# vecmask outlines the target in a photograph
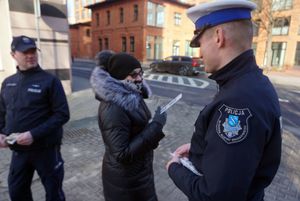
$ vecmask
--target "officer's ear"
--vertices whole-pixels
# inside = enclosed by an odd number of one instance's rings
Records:
[[[225,44],[225,30],[220,26],[221,27],[217,27],[215,30],[215,35],[214,33],[215,41],[216,43],[219,48],[223,47]]]
[[[14,50],[13,52],[12,50],[10,53],[13,58],[14,58],[15,54]]]

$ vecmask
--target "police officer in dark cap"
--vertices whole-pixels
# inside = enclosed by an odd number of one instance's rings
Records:
[[[62,187],[64,172],[64,162],[60,153],[60,149],[63,132],[62,126],[69,120],[69,109],[63,87],[59,79],[43,70],[38,63],[38,57],[36,43],[32,38],[22,35],[13,38],[11,45],[11,54],[17,64],[16,73],[3,80],[0,97],[0,148],[4,148],[9,147],[12,151],[11,163],[8,178],[9,195],[12,201],[33,201],[31,190],[31,181],[36,170],[46,191],[45,201],[66,201]]]
[[[277,95],[272,85],[267,77],[263,75],[262,70],[257,66],[253,52],[251,48],[253,34],[251,18],[251,11],[257,7],[253,2],[245,0],[218,0],[197,5],[188,9],[187,15],[194,22],[196,29],[190,45],[194,47],[200,47],[200,54],[205,66],[206,72],[211,73],[209,78],[215,80],[219,86],[219,90],[213,101],[202,110],[196,121],[191,143],[180,146],[174,153],[172,158],[166,165],[169,175],[179,189],[192,201],[264,201],[264,190],[272,181],[279,167],[281,154],[281,113]],[[187,157],[195,169],[201,174],[195,174],[180,163],[182,157]]]

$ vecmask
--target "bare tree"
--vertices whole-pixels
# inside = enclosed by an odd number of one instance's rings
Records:
[[[260,30],[262,35],[261,40],[265,40],[266,45],[265,48],[264,57],[263,68],[270,69],[272,65],[272,37],[273,33],[272,33],[274,26],[278,25],[278,23],[284,23],[285,16],[282,16],[282,15],[281,11],[283,7],[284,9],[289,6],[292,1],[266,0],[253,0],[258,6],[258,8],[254,14],[254,21]]]

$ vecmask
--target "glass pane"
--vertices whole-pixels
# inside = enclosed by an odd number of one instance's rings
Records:
[[[285,53],[286,49],[286,43],[280,42],[275,42],[273,43],[272,44],[272,61],[271,65],[274,66],[282,67],[284,62]]]
[[[147,25],[151,25],[153,26],[155,25],[154,20],[154,13],[155,15],[154,10],[155,12],[154,7],[153,5],[155,5],[151,2],[148,2],[147,5]]]
[[[297,42],[297,46],[295,56],[295,64],[296,66],[300,67],[300,42]]]
[[[159,27],[163,27],[164,23],[164,7],[160,5],[158,5],[157,8],[157,26]]]
[[[154,56],[155,54],[154,58],[157,59],[162,59],[162,38],[158,36],[156,36],[155,39],[155,43]]]
[[[283,27],[282,30],[281,35],[287,35],[289,30],[289,27]]]
[[[146,46],[147,58],[148,59],[154,59],[153,49],[154,41],[154,37],[152,36],[147,36]]]

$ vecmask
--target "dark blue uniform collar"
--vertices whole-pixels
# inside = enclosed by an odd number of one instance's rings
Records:
[[[30,74],[36,72],[41,71],[41,67],[38,65],[35,67],[30,69],[23,71],[25,70],[20,70],[18,66],[15,68],[17,68],[17,72],[19,73],[26,74]]]
[[[251,49],[244,52],[230,62],[221,69],[209,76],[209,78],[216,81],[220,86],[224,85],[227,81],[239,76],[240,76],[250,71],[254,70],[258,70],[258,69],[252,49]]]

